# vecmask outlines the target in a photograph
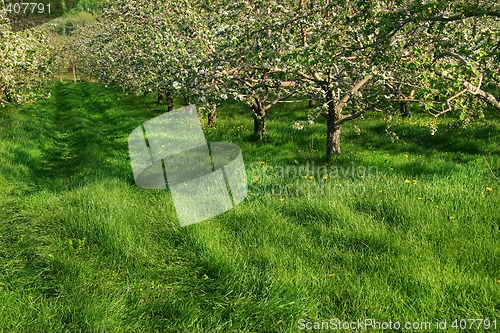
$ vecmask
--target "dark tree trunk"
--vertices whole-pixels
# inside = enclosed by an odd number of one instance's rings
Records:
[[[411,111],[408,102],[400,102],[400,106],[401,116],[404,118],[411,118]]]
[[[216,123],[217,111],[217,107],[218,106],[214,105],[213,106],[209,108],[208,115],[208,125],[210,126],[215,124]]]
[[[266,129],[266,110],[265,110],[261,108],[254,108],[254,134],[256,138],[260,140],[264,137]]]
[[[314,107],[316,104],[316,100],[313,99],[309,99],[308,104],[309,107]]]
[[[325,95],[325,99],[328,104],[328,113],[325,115],[327,123],[326,153],[328,161],[332,155],[337,155],[341,153],[340,144],[341,124],[339,124],[340,115],[342,106],[336,106],[334,100],[335,102],[335,95],[332,91],[328,90]]]
[[[174,94],[172,90],[167,90],[166,93],[166,99],[168,110],[168,112],[170,112],[174,110],[174,102],[173,98]]]
[[[187,106],[191,104],[189,97],[187,94],[183,94],[184,106]]]
[[[0,98],[3,92],[3,94],[8,103],[12,103],[12,97],[10,93],[10,89],[6,86],[4,86],[0,91]]]
[[[173,111],[174,110],[173,91],[171,90],[167,90],[163,91],[160,91],[158,94],[158,104],[162,105],[165,103],[165,99],[166,100],[168,111],[169,112]]]

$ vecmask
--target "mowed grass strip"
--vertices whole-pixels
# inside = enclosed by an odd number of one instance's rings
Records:
[[[281,105],[269,112],[268,135],[262,143],[253,141],[251,112],[230,101],[220,106],[217,126],[205,127],[208,141],[236,142],[243,150],[250,190],[248,198],[234,209],[208,221],[181,229],[168,191],[148,191],[135,187],[128,159],[127,136],[135,127],[165,111],[150,97],[127,95],[95,83],[55,84],[51,98],[28,106],[3,108],[0,113],[0,332],[296,332],[300,318],[310,321],[375,318],[379,321],[431,321],[460,318],[500,318],[500,228],[498,183],[491,174],[500,175],[499,120],[493,118],[464,129],[455,129],[451,118],[434,135],[430,135],[424,115],[395,123],[390,130],[398,133],[400,140],[392,140],[381,115],[374,115],[345,126],[342,145],[344,153],[327,165],[323,164],[325,124],[320,120],[298,132],[291,127],[294,120],[308,120],[306,105]]]

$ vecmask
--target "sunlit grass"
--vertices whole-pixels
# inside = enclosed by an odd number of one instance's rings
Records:
[[[57,84],[50,100],[18,108],[10,107],[0,110],[0,332],[295,332],[300,318],[312,321],[338,319],[349,321],[373,317],[380,321],[431,321],[459,318],[500,318],[500,251],[499,184],[492,175],[500,175],[498,118],[463,129],[453,129],[451,118],[432,136],[420,115],[391,127],[401,138],[393,143],[380,114],[344,126],[342,153],[327,166],[324,161],[324,121],[320,119],[298,132],[291,127],[294,120],[307,120],[307,105],[284,104],[269,112],[268,137],[257,143],[252,137],[251,111],[230,101],[220,106],[217,125],[204,128],[209,141],[231,141],[242,147],[250,189],[248,198],[234,209],[211,220],[183,228],[179,227],[169,192],[140,190],[134,184],[128,159],[127,136],[135,127],[166,110],[156,105],[153,96],[147,98],[123,94],[93,83]]]

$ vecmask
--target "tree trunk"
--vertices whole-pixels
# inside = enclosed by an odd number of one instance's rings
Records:
[[[341,128],[342,126],[333,121],[332,122],[328,121],[327,122],[327,132],[326,149],[326,153],[328,160],[333,154],[337,155],[341,153],[340,142]]]
[[[309,107],[314,107],[316,104],[316,100],[313,99],[309,99],[308,104]]]
[[[168,112],[170,112],[174,110],[174,102],[173,98],[174,94],[172,90],[171,91],[170,89],[166,91],[166,98],[167,102]]]
[[[71,61],[73,76],[73,80],[75,84],[77,82],[76,73],[76,65],[74,61]]]
[[[374,76],[370,74],[360,81],[352,88],[350,92],[344,95],[337,104],[334,103],[336,94],[333,90],[329,88],[325,89],[325,101],[328,106],[328,112],[322,114],[326,117],[327,123],[327,132],[326,151],[327,159],[330,159],[331,155],[341,153],[340,144],[341,125],[345,121],[354,119],[362,115],[364,112],[355,112],[348,116],[342,114],[342,109],[349,100],[352,94],[357,92],[361,87]]]
[[[215,124],[216,122],[217,111],[217,107],[218,106],[214,105],[213,106],[209,108],[208,115],[208,125],[210,126]]]
[[[187,106],[191,104],[189,97],[187,94],[183,94],[184,106]]]
[[[173,95],[174,95],[172,90],[168,89],[169,90],[161,91],[158,94],[158,104],[162,105],[165,103],[165,99],[166,100],[168,111],[169,112],[173,111],[174,110],[174,106]]]
[[[13,100],[11,95],[10,90],[8,87],[5,87],[3,92],[4,92],[5,98],[7,101],[7,102],[12,103]]]
[[[411,118],[411,111],[409,106],[409,102],[405,102],[400,102],[400,106],[401,116],[404,118]]]
[[[325,100],[328,105],[328,113],[325,115],[327,123],[326,153],[327,159],[328,161],[333,154],[337,155],[341,153],[340,144],[341,124],[338,123],[340,118],[342,108],[342,104],[336,105],[334,101],[335,101],[335,94],[332,90],[328,90],[325,95]]]
[[[254,134],[256,138],[260,140],[264,137],[266,129],[266,111],[261,108],[254,108]]]

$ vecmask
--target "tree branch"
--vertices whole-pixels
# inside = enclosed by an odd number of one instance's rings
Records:
[[[481,89],[482,80],[484,75],[480,74],[478,86],[474,85],[468,81],[463,79],[457,79],[446,72],[442,72],[436,71],[435,73],[440,76],[449,80],[456,81],[461,81],[466,91],[478,97],[487,103],[500,110],[500,101],[497,100],[495,96]],[[457,54],[450,52],[443,52],[435,57],[440,58],[446,56],[450,56],[455,58],[461,61],[463,65],[467,64],[467,60],[461,56]],[[443,112],[435,116],[437,117],[445,112]],[[451,98],[454,98],[458,95],[456,95]],[[450,106],[447,100],[448,107]],[[462,92],[458,93],[462,95]],[[450,110],[446,110],[447,113]]]
[[[300,76],[304,79],[315,83],[319,85],[323,85],[327,84],[327,82],[323,80],[322,81],[319,77],[318,78],[316,73],[316,77],[312,76],[302,72],[298,72],[299,76]]]
[[[458,93],[461,94],[465,91],[473,95],[477,96],[484,101],[499,110],[500,110],[500,101],[497,100],[495,96],[487,92],[480,88],[480,84],[477,86],[465,80],[461,79],[457,79],[450,75],[444,72],[434,72],[438,75],[449,80],[456,81],[461,81],[465,88],[463,92]],[[445,112],[441,112],[438,116],[442,114]],[[456,95],[452,97],[453,99]]]
[[[468,62],[465,58],[458,54],[452,52],[446,51],[441,53],[440,53],[437,55],[435,57],[436,60],[449,56],[454,58],[458,60],[463,64],[467,64]]]
[[[439,22],[449,22],[462,20],[467,18],[488,16],[493,17],[500,17],[500,11],[496,10],[477,10],[462,14],[458,14],[451,16],[446,16],[420,17],[416,15],[412,15],[399,23],[392,29],[381,35],[377,36],[376,41],[370,44],[357,47],[353,47],[350,49],[357,50],[361,50],[372,47],[376,46],[391,38],[399,31],[408,24],[412,22],[424,21]]]
[[[468,91],[470,93],[477,96],[484,101],[493,106],[499,110],[500,110],[500,101],[497,100],[495,96],[479,88],[479,86],[476,86],[467,81],[463,80],[463,84]]]
[[[345,94],[339,102],[335,107],[336,110],[340,111],[348,100],[349,100],[352,94],[356,92],[374,76],[370,74],[360,81],[353,87],[349,93]]]
[[[276,72],[284,72],[284,70],[279,68],[272,67],[254,66],[248,65],[244,65],[246,66],[240,66],[229,69],[226,73],[227,75],[231,75],[241,70],[257,70],[264,71],[269,73]]]
[[[376,46],[380,44],[394,36],[397,32],[407,25],[415,20],[416,16],[412,16],[408,18],[399,23],[396,27],[381,35],[377,36],[376,41],[370,44],[365,45],[358,47],[352,47],[352,49],[357,51],[359,50],[363,50],[372,47]]]
[[[271,107],[280,102],[283,101],[297,93],[299,90],[297,89],[284,96],[279,97],[274,100],[265,106],[264,108],[266,111],[270,109]]]
[[[337,122],[339,125],[345,122],[346,121],[352,120],[358,118],[364,114],[365,110],[361,110],[349,115],[342,115],[341,119]]]
[[[466,90],[468,89],[464,89],[446,100],[446,103],[448,107],[446,110],[443,106],[443,111],[439,112],[438,114],[434,114],[434,117],[437,118],[453,109],[451,105],[450,106],[450,101],[458,97],[468,91]]]
[[[500,17],[500,11],[488,10],[476,10],[478,11],[473,11],[463,14],[459,14],[452,16],[441,16],[427,17],[421,18],[421,20],[426,21],[443,22],[447,22],[456,21],[468,18],[475,17],[491,16],[492,17]]]

